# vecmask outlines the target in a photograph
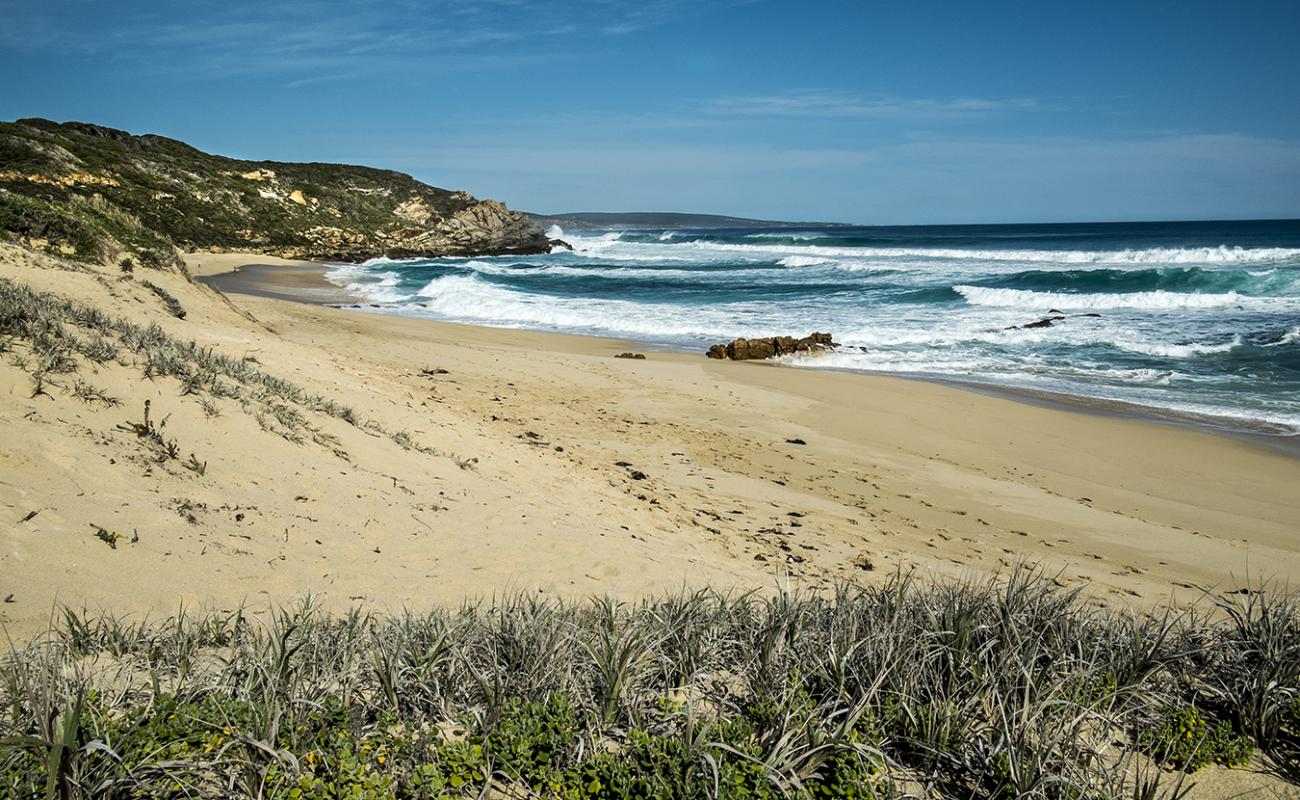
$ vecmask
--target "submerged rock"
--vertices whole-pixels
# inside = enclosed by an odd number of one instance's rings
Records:
[[[1035,322],[1025,324],[1020,328],[1028,329],[1052,327],[1055,322],[1064,320],[1066,316],[1060,315],[1056,315],[1043,318]]]
[[[805,352],[814,352],[834,349],[839,346],[834,342],[831,334],[815,332],[806,337],[796,339],[790,336],[782,336],[752,339],[738,338],[727,344],[719,344],[711,346],[706,354],[709,358],[737,360],[760,360],[782,355]]]
[[[1091,312],[1069,315],[1068,316],[1054,309],[1049,311],[1049,316],[1044,317],[1036,321],[1022,325],[1017,325],[1009,326],[1003,330],[1038,329],[1052,327],[1058,322],[1064,321],[1069,317],[1098,318],[1102,317],[1099,313]]]

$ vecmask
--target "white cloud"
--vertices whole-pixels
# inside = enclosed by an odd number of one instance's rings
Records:
[[[662,210],[707,211],[776,218],[797,218],[876,223],[1005,222],[1300,216],[1300,142],[1235,134],[1188,134],[1136,136],[1103,140],[1065,137],[1011,138],[928,138],[852,148],[630,144],[576,137],[572,141],[490,146],[447,142],[422,152],[392,151],[369,158],[437,183],[472,187],[478,192],[507,199],[514,206],[540,211],[605,210]]]

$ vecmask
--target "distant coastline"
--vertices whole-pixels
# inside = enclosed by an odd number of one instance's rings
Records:
[[[848,227],[853,223],[767,220],[724,215],[674,212],[577,212],[558,214],[544,214],[525,212],[538,225],[544,227],[555,225],[568,230],[606,230],[612,228],[645,229],[738,228],[757,228]]]

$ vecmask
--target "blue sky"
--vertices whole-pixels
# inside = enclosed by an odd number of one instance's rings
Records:
[[[208,151],[252,159],[341,161],[387,167],[534,211],[671,210],[875,223],[914,223],[1300,217],[1300,2],[898,3],[640,0],[485,0],[260,2],[5,0],[0,46],[0,119],[34,116],[89,121],[180,138]]]

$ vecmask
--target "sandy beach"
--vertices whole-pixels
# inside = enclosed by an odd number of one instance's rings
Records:
[[[716,361],[689,354],[650,352],[644,360],[618,359],[627,342],[454,325],[217,291],[174,275],[155,276],[187,307],[182,321],[114,290],[114,278],[92,268],[71,271],[29,251],[5,248],[2,275],[160,326],[353,407],[359,417],[403,433],[412,450],[361,426],[312,417],[321,442],[294,442],[268,429],[230,400],[207,409],[170,379],[140,380],[139,371],[108,362],[88,377],[121,403],[103,408],[56,392],[32,397],[28,375],[7,362],[0,366],[7,448],[0,457],[0,503],[11,520],[0,535],[0,619],[11,637],[44,628],[56,604],[157,615],[188,605],[261,605],[317,591],[333,606],[419,607],[508,591],[632,597],[687,585],[743,590],[785,583],[814,589],[878,579],[901,568],[939,575],[978,574],[1030,560],[1098,599],[1140,604],[1238,590],[1262,578],[1286,581],[1297,575],[1300,460],[1249,442],[1181,427],[1041,407],[927,382]],[[202,473],[144,459],[124,424],[140,417],[146,399],[180,449],[206,465]],[[281,264],[260,290],[267,294],[321,290],[320,267]],[[194,273],[212,275],[242,263],[275,264],[262,256],[192,256]],[[122,534],[112,549],[94,535],[100,528]]]
[[[11,3],[0,46],[13,85],[0,102],[0,644],[0,799],[435,800],[1300,800],[1300,126],[1299,4],[819,4],[808,13],[777,2],[216,3],[168,7]]]

